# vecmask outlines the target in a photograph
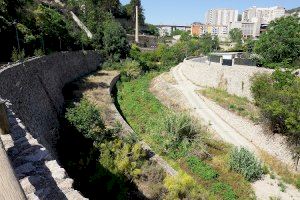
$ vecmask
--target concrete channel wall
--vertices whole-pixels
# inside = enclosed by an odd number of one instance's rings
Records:
[[[271,74],[274,70],[270,69],[248,66],[235,65],[233,66],[222,66],[221,64],[212,62],[209,64],[205,62],[197,62],[192,59],[190,60],[185,60],[183,64],[185,65],[182,69],[184,75],[191,81],[195,84],[204,87],[208,87],[221,88],[226,89],[228,93],[236,95],[241,97],[245,97],[250,100],[254,100],[251,93],[251,77],[258,73],[266,73]]]
[[[0,98],[9,101],[12,105],[12,109],[25,125],[28,130],[45,146],[52,152],[55,154],[55,150],[54,148],[58,135],[59,123],[58,119],[63,109],[64,100],[62,92],[62,89],[66,83],[70,82],[77,78],[93,71],[97,69],[101,62],[100,56],[94,51],[63,52],[57,53],[46,56],[36,58],[20,63],[9,65],[0,70]]]
[[[1,124],[0,125],[0,161],[1,159],[0,176],[1,183],[0,192],[0,199],[49,199],[53,200],[68,199],[73,199],[84,200],[85,198],[77,190],[73,189],[73,180],[69,178],[66,172],[59,164],[56,160],[56,154],[55,145],[58,138],[59,124],[59,118],[63,110],[64,98],[62,93],[62,89],[66,83],[70,82],[86,74],[97,70],[101,63],[101,57],[94,51],[65,52],[55,53],[47,56],[32,58],[25,61],[4,66],[0,70],[0,98],[2,107],[5,106],[0,113]]]

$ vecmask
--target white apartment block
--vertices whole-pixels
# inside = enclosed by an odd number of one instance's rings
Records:
[[[263,24],[268,24],[273,20],[277,18],[279,18],[285,15],[285,8],[278,6],[266,8],[258,8],[254,6],[244,11],[242,15],[242,21],[245,22],[257,22]]]
[[[228,26],[231,22],[235,22],[238,21],[238,10],[228,9],[210,9],[206,14],[206,24],[209,25],[226,26]]]

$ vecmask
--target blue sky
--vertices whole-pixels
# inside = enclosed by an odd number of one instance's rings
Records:
[[[277,5],[282,6],[288,9],[294,8],[300,6],[300,0],[142,0],[142,4],[145,11],[146,22],[154,24],[171,24],[188,25],[196,21],[200,22],[204,22],[204,17],[205,13],[208,9],[215,8],[229,8],[238,9],[240,13],[249,7],[255,6],[262,7],[269,7]],[[131,1],[129,0],[120,0],[123,5]]]

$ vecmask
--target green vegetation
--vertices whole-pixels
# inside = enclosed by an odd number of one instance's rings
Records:
[[[299,68],[300,46],[300,39],[299,35],[300,29],[300,21],[299,17],[293,16],[289,16],[287,17],[283,17],[271,22],[266,32],[261,35],[259,39],[255,44],[254,50],[260,57],[261,62],[266,66],[272,68],[279,67],[290,68],[295,66]]]
[[[78,131],[82,133],[88,138],[90,138],[101,141],[105,136],[104,132],[106,132],[105,127],[100,115],[100,111],[94,105],[89,103],[88,100],[84,99],[82,100],[81,100],[79,104],[74,107],[68,108],[66,113],[66,117],[69,122],[74,126],[75,126]]]
[[[300,134],[300,121],[299,117],[300,103],[299,98],[300,100],[300,78],[293,74],[291,71],[287,70],[286,71],[276,70],[272,75],[264,74],[259,74],[253,77],[251,89],[255,99],[257,105],[260,107],[263,114],[266,118],[270,120],[272,127],[273,131],[279,133],[287,135],[288,137],[295,155],[296,167],[299,161],[300,152],[299,148]]]
[[[237,199],[236,195],[232,189],[228,184],[220,182],[215,183],[212,187],[212,192],[215,194],[223,194],[223,199],[226,200],[230,200]]]
[[[193,199],[198,200],[211,199],[210,197],[209,199],[207,192],[197,185],[193,178],[188,175],[184,173],[179,173],[177,176],[171,177],[170,176],[165,179],[164,184],[167,190],[170,191],[165,198],[166,200],[181,199]]]
[[[84,98],[79,102],[67,109],[66,118],[68,121],[79,132],[73,136],[76,137],[83,136],[87,139],[88,143],[92,142],[92,147],[88,147],[84,152],[81,147],[78,163],[75,164],[73,159],[68,161],[64,161],[67,168],[71,169],[71,173],[79,171],[89,176],[85,177],[81,177],[80,180],[85,182],[84,186],[87,196],[92,197],[96,199],[100,197],[98,191],[104,192],[114,198],[119,199],[124,199],[132,189],[135,192],[131,182],[134,181],[140,182],[141,181],[146,183],[150,186],[155,186],[153,189],[149,188],[153,196],[164,195],[165,191],[163,184],[165,173],[154,163],[148,161],[146,153],[138,142],[134,138],[129,136],[121,139],[118,135],[118,128],[108,129],[105,127],[100,116],[100,110],[93,104]],[[105,187],[97,191],[93,191],[99,186],[103,186]],[[80,143],[86,143],[84,139],[80,138]],[[100,182],[106,180],[105,184]],[[131,194],[134,199],[135,194]],[[88,191],[92,192],[89,195]],[[72,175],[78,177],[79,175]],[[87,157],[81,157],[85,155]]]
[[[255,158],[254,154],[248,151],[247,149],[243,148],[237,148],[233,149],[230,155],[229,161],[230,169],[242,174],[246,179],[250,181],[254,181],[260,179],[263,173],[263,171],[261,163]]]
[[[236,43],[234,49],[231,51],[238,51],[242,49],[242,41],[243,35],[241,30],[237,28],[233,28],[235,29],[231,29],[229,32],[229,36],[231,41],[235,43]]]
[[[188,167],[190,168],[192,172],[200,177],[205,180],[210,180],[214,179],[218,177],[218,173],[214,170],[208,165],[201,160],[194,156],[190,157],[188,157],[187,160]]]
[[[234,112],[239,115],[247,118],[250,119],[255,122],[259,121],[260,115],[259,110],[246,98],[241,97],[234,95],[229,94],[226,90],[219,88],[207,88],[199,91],[201,94],[210,99],[211,99],[216,102],[224,108]]]
[[[138,136],[139,140],[143,140],[150,145],[153,150],[175,165],[175,167],[186,171],[194,180],[199,188],[189,189],[190,191],[195,190],[205,190],[199,194],[211,194],[212,198],[221,199],[249,199],[253,196],[250,184],[239,174],[229,169],[228,160],[229,147],[210,138],[205,128],[200,125],[188,115],[184,114],[176,114],[163,106],[149,91],[150,81],[159,73],[151,72],[130,81],[123,81],[118,84],[118,102],[125,117]],[[183,189],[178,189],[179,185],[183,185],[179,182],[181,174],[178,181],[170,181],[169,184],[173,183],[173,186],[166,186],[169,192],[170,198],[177,199],[181,190],[185,196],[186,194]],[[189,184],[185,187],[190,188]]]

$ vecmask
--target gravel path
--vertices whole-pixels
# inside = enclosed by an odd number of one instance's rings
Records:
[[[200,119],[210,126],[223,140],[236,146],[244,146],[258,155],[259,155],[260,150],[263,150],[287,164],[292,165],[293,163],[291,155],[287,148],[287,146],[284,141],[284,138],[278,135],[269,135],[261,125],[255,124],[249,120],[243,118],[223,108],[212,101],[197,93],[197,91],[202,89],[202,88],[192,83],[182,72],[182,68],[184,68],[187,63],[182,63],[172,69],[171,73],[178,84],[170,84],[179,91],[180,94],[185,98],[188,105],[191,109],[193,113],[197,115]],[[279,182],[278,178],[272,180],[269,175],[252,184],[258,199],[269,199],[269,197],[273,197],[290,200],[291,199],[300,199],[300,192],[293,185],[286,185],[286,189],[285,192],[280,191]],[[164,88],[171,88],[169,86]]]

